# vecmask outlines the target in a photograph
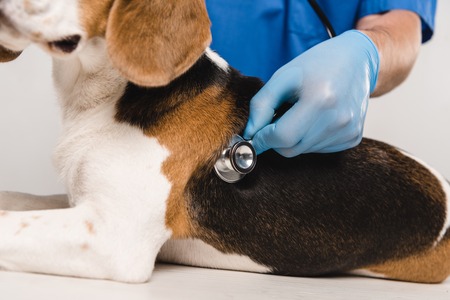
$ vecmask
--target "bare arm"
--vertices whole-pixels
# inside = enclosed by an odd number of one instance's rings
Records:
[[[380,56],[380,66],[378,80],[377,84],[372,96],[380,96],[390,91],[404,81],[412,68],[417,57],[421,42],[421,26],[420,17],[413,12],[402,10],[394,10],[383,14],[366,16],[358,21],[356,28],[369,36],[378,48]]]

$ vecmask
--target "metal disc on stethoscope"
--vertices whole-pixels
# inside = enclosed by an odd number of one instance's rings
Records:
[[[223,150],[214,167],[215,171],[219,178],[229,183],[234,183],[242,179],[247,174],[253,170],[256,164],[256,153],[251,142],[245,140],[241,137],[235,134],[230,142],[229,147]]]

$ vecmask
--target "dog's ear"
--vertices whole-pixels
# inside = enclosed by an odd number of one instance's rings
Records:
[[[16,52],[9,50],[5,48],[0,45],[0,63],[4,62],[8,62],[13,60],[18,57],[21,53],[22,52]]]
[[[138,1],[122,0],[116,0],[109,15],[106,33],[108,51],[113,63],[126,78],[139,85],[146,86],[163,86],[189,69],[201,55],[211,41],[210,24],[204,0],[142,0]]]

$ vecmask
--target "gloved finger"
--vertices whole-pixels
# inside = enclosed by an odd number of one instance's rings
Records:
[[[256,133],[253,138],[253,144],[257,153],[261,153],[271,148],[277,149],[282,148],[290,148],[298,144],[300,140],[302,140],[304,136],[314,122],[318,115],[319,108],[315,106],[304,103],[300,100],[293,105],[289,110],[274,123],[266,126]],[[315,101],[309,101],[310,103]]]
[[[362,139],[365,115],[363,111],[361,116],[356,116],[356,118],[354,114],[339,114],[334,122],[331,123],[332,129],[329,136],[324,138],[319,142],[313,145],[309,149],[305,149],[305,153],[316,152],[326,153],[327,152],[334,152],[331,150],[335,149],[335,145],[339,149],[343,150],[344,145],[347,145],[347,149],[353,147],[359,143]]]
[[[291,158],[299,155],[305,152],[305,148],[310,147],[304,143],[300,142],[298,144],[293,147],[289,148],[278,148],[274,149],[276,152],[283,156],[287,158]]]
[[[362,139],[355,139],[354,141],[350,141],[347,143],[346,143],[339,145],[335,145],[331,147],[311,152],[312,153],[332,153],[339,152],[343,151],[348,150],[355,147],[360,144]]]
[[[264,127],[255,134],[252,140],[252,144],[254,148],[257,155],[258,155],[264,152],[269,149],[273,148],[271,145],[271,138],[273,135],[276,129],[276,123],[272,123]]]
[[[245,139],[250,139],[255,136],[255,134],[265,126],[271,123],[275,112],[283,103],[294,99],[298,92],[298,86],[302,79],[301,73],[297,67],[292,67],[290,68],[282,68],[274,74],[271,78],[252,99],[250,103],[250,110],[249,119],[243,135]]]
[[[362,138],[362,134],[351,133],[343,136],[339,136],[334,139],[328,140],[314,146],[307,150],[303,153],[328,153],[337,152],[345,150],[352,148],[356,146],[361,142]]]
[[[319,117],[299,141],[296,145],[288,148],[276,148],[275,151],[282,155],[286,157],[293,157],[305,153],[309,149],[321,143],[325,140],[329,140],[331,136],[334,137],[336,133],[336,129],[333,125],[334,121],[332,120],[336,119],[336,111],[330,110],[331,111],[323,112]]]

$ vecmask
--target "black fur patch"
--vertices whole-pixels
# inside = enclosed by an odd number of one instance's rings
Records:
[[[199,169],[189,184],[188,193],[190,213],[199,228],[206,228],[203,235],[198,237],[222,251],[246,255],[257,262],[273,268],[276,274],[311,276],[346,271],[417,253],[431,246],[442,228],[445,220],[445,206],[442,193],[429,193],[415,180],[431,181],[439,191],[438,182],[425,168],[386,144],[365,139],[360,146],[344,152],[329,154],[307,154],[291,159],[286,159],[270,151],[259,156],[257,165],[254,171],[237,184],[224,183],[208,170]]]
[[[248,108],[249,102],[252,97],[262,86],[262,82],[256,78],[242,76],[237,70],[231,68],[228,73],[221,69],[209,59],[207,55],[203,55],[188,71],[166,86],[153,88],[141,87],[129,82],[123,95],[116,105],[117,112],[115,117],[118,122],[125,122],[143,129],[147,129],[159,122],[161,118],[175,111],[180,104],[185,103],[189,101],[206,89],[214,85],[223,89],[223,92],[235,99],[235,106],[240,115],[239,119],[245,119],[248,114]],[[211,106],[216,101],[224,101],[219,97],[218,99],[211,99]],[[238,115],[232,115],[230,119],[231,123]]]

